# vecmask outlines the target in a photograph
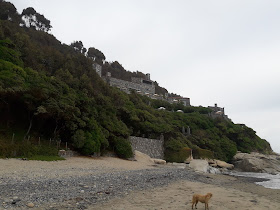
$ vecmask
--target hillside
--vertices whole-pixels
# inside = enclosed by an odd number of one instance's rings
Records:
[[[131,74],[141,76],[142,72],[132,73],[127,71],[116,61],[111,63],[105,61],[105,57],[103,53],[93,47],[85,49],[81,41],[74,41],[70,46],[62,43],[46,32],[51,28],[50,21],[31,8],[25,10],[19,15],[13,5],[1,0],[0,5],[0,129],[0,141],[2,141],[2,151],[0,147],[0,156],[14,156],[7,148],[12,148],[8,140],[15,133],[15,141],[19,143],[24,139],[41,137],[42,141],[50,139],[61,140],[63,145],[67,142],[69,147],[87,156],[98,152],[115,151],[120,157],[127,158],[133,154],[127,138],[131,135],[158,138],[162,133],[165,138],[166,159],[172,161],[181,161],[180,156],[183,148],[192,148],[200,154],[210,155],[229,162],[238,149],[243,152],[257,151],[263,153],[272,152],[269,143],[256,135],[255,131],[243,125],[238,125],[220,118],[213,119],[208,116],[209,109],[202,107],[185,107],[180,104],[170,104],[164,101],[154,100],[134,93],[126,94],[115,88],[108,86],[96,73],[92,67],[93,62],[97,62],[114,74],[121,78]],[[36,21],[29,25],[21,21],[22,17],[32,20],[33,15],[37,17]],[[191,135],[187,136],[182,134],[182,128],[190,126]],[[157,110],[161,106],[166,107],[167,111]],[[184,113],[172,112],[181,109]],[[126,71],[126,74],[118,73]]]

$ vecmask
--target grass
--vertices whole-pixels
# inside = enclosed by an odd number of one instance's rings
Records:
[[[33,160],[46,161],[52,161],[65,160],[65,158],[58,156],[46,156],[40,155],[37,155],[33,156],[27,159],[29,160]]]
[[[49,142],[47,141],[42,140],[41,145],[38,145],[38,143],[22,141],[16,141],[13,143],[4,137],[0,135],[0,158],[25,158],[29,160],[53,161],[62,160],[66,160],[58,155],[58,150],[56,146],[54,145],[49,145]]]

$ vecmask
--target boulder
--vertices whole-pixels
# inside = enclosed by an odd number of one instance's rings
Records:
[[[166,161],[162,159],[150,159],[156,164],[166,164]]]
[[[209,166],[208,161],[200,159],[194,159],[190,161],[189,166],[189,167],[193,169],[194,171],[207,173],[209,168]]]
[[[234,168],[234,165],[232,164],[227,163],[224,161],[219,160],[215,160],[217,167],[221,168],[232,169]]]
[[[221,170],[217,168],[209,166],[208,168],[208,172],[212,174],[221,174]]]
[[[258,153],[249,153],[251,154],[245,153],[237,153],[234,157],[233,159],[233,163],[235,167],[235,169],[239,171],[250,172],[259,172],[272,173],[276,173],[280,172],[280,156],[278,155],[266,155]]]

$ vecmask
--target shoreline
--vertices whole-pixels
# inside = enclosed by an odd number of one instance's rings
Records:
[[[229,175],[211,174],[204,174],[195,172],[188,168],[184,169],[174,166],[167,165],[155,167],[149,159],[142,158],[138,158],[138,161],[129,161],[116,158],[105,157],[95,158],[74,157],[61,161],[50,162],[34,161],[27,161],[12,159],[4,160],[0,158],[0,199],[1,203],[0,208],[15,209],[25,209],[28,202],[32,202],[35,206],[34,209],[111,209],[182,209],[191,208],[190,201],[193,193],[198,193],[205,194],[209,191],[213,193],[209,206],[214,209],[218,209],[221,204],[227,205],[227,209],[251,209],[250,206],[254,209],[280,209],[280,190],[268,189],[254,183],[253,182],[260,179],[245,177],[234,177]],[[19,200],[15,204],[11,204],[16,196]],[[203,204],[198,204],[198,208],[202,208]]]

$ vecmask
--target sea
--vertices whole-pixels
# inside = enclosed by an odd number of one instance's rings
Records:
[[[256,178],[267,179],[267,181],[254,182],[257,184],[266,187],[264,188],[276,189],[280,189],[280,173],[273,175],[275,174],[262,173],[244,172],[230,172],[229,175],[236,176],[249,177]]]

